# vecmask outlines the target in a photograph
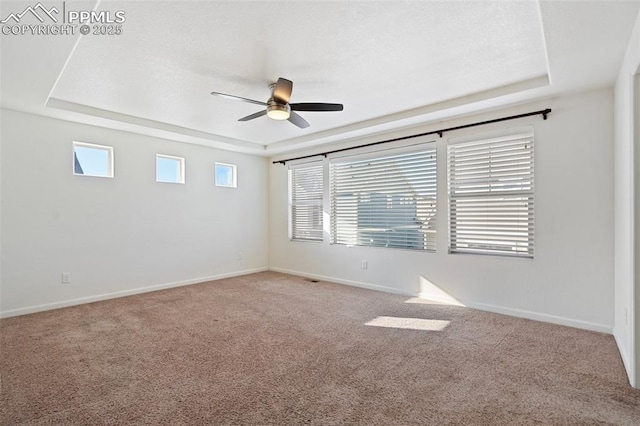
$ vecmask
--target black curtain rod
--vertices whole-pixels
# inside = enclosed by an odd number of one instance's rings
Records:
[[[544,120],[546,120],[548,115],[552,110],[549,108],[546,109],[527,113],[505,117],[458,126],[441,129],[423,133],[395,138],[346,148],[338,149],[321,153],[302,156],[283,160],[273,161],[273,165],[279,163],[285,165],[287,162],[297,160],[321,156],[325,157],[330,154],[387,143],[410,139],[424,136],[438,134],[441,138],[445,131],[446,132],[472,127],[521,118],[538,115],[542,115]]]

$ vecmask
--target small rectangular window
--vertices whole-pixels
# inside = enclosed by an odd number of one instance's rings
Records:
[[[113,178],[114,174],[113,159],[113,147],[86,143],[78,142],[73,142],[73,174],[76,175]]]
[[[533,257],[534,251],[534,139],[532,133],[512,135],[505,137],[449,144],[448,152],[449,223],[450,227],[449,244],[451,253],[464,253],[490,254]]]
[[[215,186],[237,188],[237,169],[236,165],[224,163],[220,163],[216,162],[215,165]]]
[[[182,184],[185,183],[185,162],[184,158],[160,154],[156,154],[156,182],[173,183],[178,183]]]
[[[323,241],[323,165],[320,161],[319,163],[308,164],[296,166],[291,166],[289,170],[289,236],[291,240]]]

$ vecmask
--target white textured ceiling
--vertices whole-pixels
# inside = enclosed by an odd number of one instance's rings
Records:
[[[66,2],[68,7],[127,12],[122,35],[58,36],[2,36],[2,106],[180,140],[269,155],[353,136],[405,127],[463,113],[613,84],[640,5],[640,1],[541,2],[533,1],[483,1],[243,2],[141,2],[125,1]],[[293,102],[343,102],[344,112],[300,113],[311,125],[307,130],[263,117],[246,123],[236,121],[262,107],[209,95],[212,90],[264,101],[269,97],[268,85],[280,76],[294,81]],[[2,2],[2,16],[24,8],[25,2]],[[23,90],[34,91],[25,100]]]

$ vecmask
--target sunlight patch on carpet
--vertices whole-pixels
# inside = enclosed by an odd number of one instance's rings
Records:
[[[416,302],[417,298],[409,299],[413,301],[408,303],[424,303],[437,302],[450,305],[461,306],[466,306],[462,302],[450,294],[440,286],[424,276],[419,276],[419,289],[418,298],[429,301],[431,302]]]
[[[378,317],[365,323],[365,325],[370,326],[416,330],[427,331],[443,331],[450,323],[450,321],[444,320],[437,320],[414,318],[406,318],[396,317],[378,316]]]

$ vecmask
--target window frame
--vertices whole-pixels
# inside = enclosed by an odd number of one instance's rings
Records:
[[[236,164],[220,162],[214,162],[214,182],[216,187],[231,188],[237,188],[237,166]],[[217,170],[218,166],[230,167],[232,171],[232,185],[224,185],[219,183],[217,177]]]
[[[324,201],[326,190],[324,179],[325,173],[325,165],[323,160],[318,161],[314,161],[289,165],[287,172],[288,188],[288,237],[290,241],[301,242],[318,242],[322,243],[324,240]],[[293,198],[294,196],[294,175],[296,170],[305,169],[310,168],[320,168],[320,196],[316,198],[316,204],[309,204],[315,207],[319,207],[320,212],[319,217],[319,229],[311,229],[311,231],[319,231],[321,236],[318,238],[306,238],[296,237],[296,233],[293,220],[295,207]]]
[[[156,182],[159,183],[182,184],[185,184],[186,180],[185,158],[171,155],[165,154],[156,153]],[[178,180],[176,181],[158,180],[158,159],[173,160],[178,162]]]
[[[433,253],[437,252],[438,204],[438,149],[436,141],[431,139],[408,145],[331,158],[329,162],[329,188],[330,244],[375,248],[386,248],[416,252]],[[430,174],[429,178],[422,178],[416,185],[426,185],[429,189],[420,196],[421,200],[414,198],[415,208],[413,221],[415,228],[410,225],[393,226],[385,231],[390,231],[386,236],[387,244],[362,244],[363,227],[358,224],[360,218],[356,214],[355,233],[354,240],[350,242],[339,241],[345,237],[338,235],[338,213],[336,203],[336,167],[345,164],[370,161],[392,162],[392,157],[407,157],[402,160],[422,162],[433,167],[422,174]],[[404,231],[405,235],[410,236],[413,229],[417,229],[420,236],[406,237],[402,246],[402,237],[398,238],[393,232]],[[404,197],[399,193],[394,193],[388,188],[387,203],[392,202],[391,209],[396,208],[394,196]],[[382,220],[386,219],[392,222],[399,220],[390,215],[386,218],[382,216],[368,216],[374,220]],[[410,190],[414,193],[414,197],[418,195],[413,185],[409,185]],[[401,215],[406,215],[405,209],[400,208],[396,211]],[[398,204],[406,204],[406,200],[400,200]],[[408,179],[404,172],[401,179]],[[410,243],[418,244],[411,248]],[[410,176],[416,177],[417,171]],[[402,167],[409,167],[405,163]],[[424,214],[424,221],[420,220]]]
[[[533,259],[535,252],[535,138],[533,126],[509,129],[498,132],[451,139],[447,141],[447,184],[448,254],[470,254],[529,259]],[[489,155],[486,165],[472,167],[477,168],[482,167],[487,170],[486,183],[475,181],[476,187],[483,185],[489,190],[481,191],[479,189],[462,192],[456,196],[453,185],[464,185],[459,176],[454,180],[452,149],[485,145]],[[491,150],[504,149],[507,143],[517,144],[521,139],[527,154],[496,165],[491,156]],[[508,216],[503,212],[482,216],[475,213],[473,218],[457,212],[462,209],[457,205],[466,199],[469,203],[467,208],[477,208],[478,203],[486,203],[485,210],[503,208],[516,212]],[[488,247],[492,237],[497,240],[493,248],[472,248],[458,246],[459,241],[471,241],[472,237],[460,238],[461,233],[458,225],[462,221],[470,234],[476,236],[475,240],[489,239],[482,243]],[[531,171],[520,174],[523,178],[519,180],[513,171],[506,174],[503,169],[500,174],[498,167],[516,168]],[[483,231],[482,225],[477,222],[494,223],[493,229],[486,225]],[[519,241],[524,233],[525,227],[527,238],[525,242]],[[508,189],[509,185],[520,185],[521,189]],[[517,219],[515,225],[520,226],[506,231],[505,227],[514,227],[513,221]],[[512,232],[511,241],[505,236],[505,232]],[[520,220],[522,216],[526,218],[523,226]],[[467,166],[466,173],[474,173]],[[512,179],[508,184],[506,179]],[[511,251],[505,249],[510,246]],[[504,248],[498,249],[501,244]]]
[[[102,145],[93,143],[82,142],[78,141],[72,141],[72,172],[73,176],[95,177],[104,178],[114,178],[114,150],[113,146]],[[76,147],[87,148],[96,150],[107,151],[107,175],[101,175],[84,173],[76,173],[76,169],[75,165],[77,157],[76,152]]]

